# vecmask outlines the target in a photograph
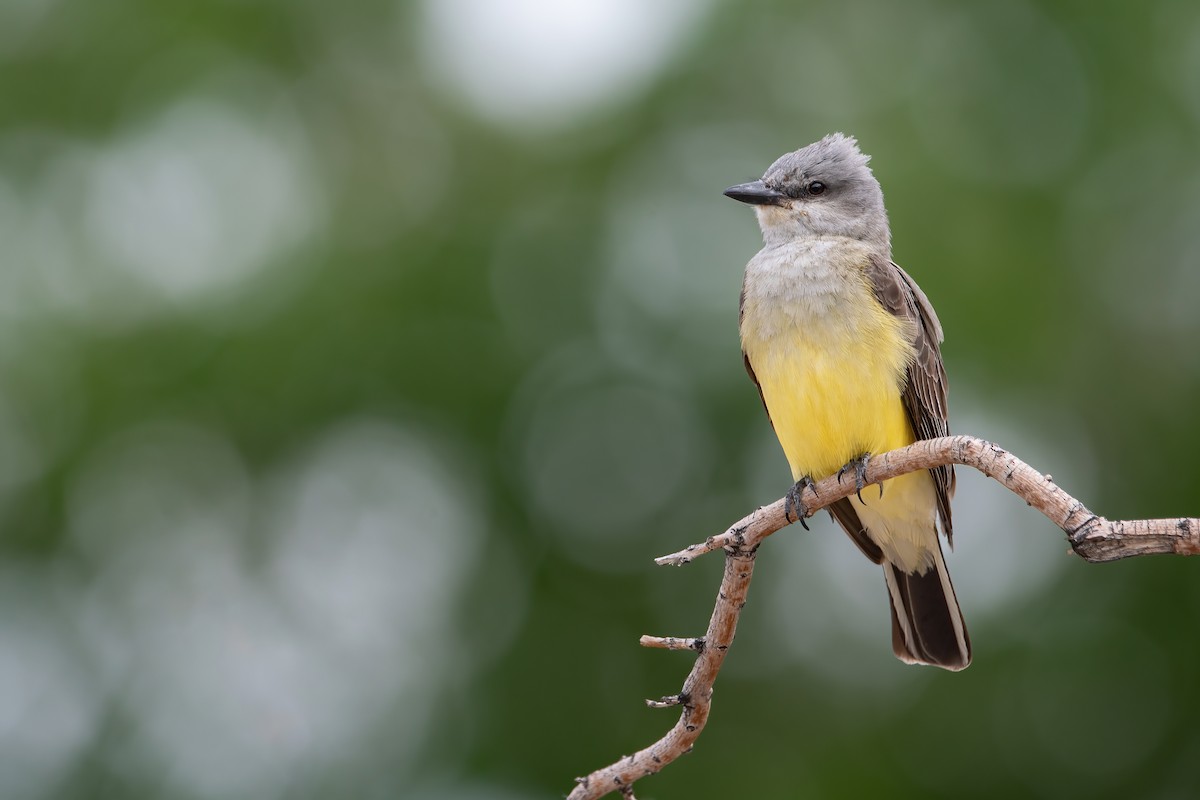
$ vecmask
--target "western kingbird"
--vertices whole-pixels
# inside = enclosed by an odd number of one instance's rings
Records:
[[[909,275],[891,260],[890,232],[881,189],[855,139],[836,133],[777,159],[759,180],[728,188],[725,195],[754,206],[765,246],[747,263],[741,296],[739,325],[745,366],[756,386],[797,483],[788,495],[795,502],[803,486],[828,475],[853,471],[859,492],[828,507],[831,514],[868,558],[882,566],[890,597],[893,651],[902,661],[962,670],[971,662],[970,642],[941,551],[937,523],[951,542],[951,500],[956,482],[950,466],[900,476],[863,495],[863,473],[868,456],[948,433],[945,373],[939,347],[943,331],[929,300]]]

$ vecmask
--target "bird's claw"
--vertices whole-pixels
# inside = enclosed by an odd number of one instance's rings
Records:
[[[785,493],[785,518],[789,518],[794,515],[796,520],[800,523],[805,530],[810,530],[805,521],[808,514],[807,510],[801,498],[805,489],[811,489],[816,494],[815,484],[811,476],[803,476]]]
[[[865,453],[853,459],[852,459],[840,469],[837,474],[839,483],[841,482],[843,476],[853,469],[855,476],[855,493],[860,503],[864,502],[860,491],[867,485],[866,480],[866,471],[868,462],[871,454]],[[883,484],[881,482],[879,485],[881,499],[883,495]]]

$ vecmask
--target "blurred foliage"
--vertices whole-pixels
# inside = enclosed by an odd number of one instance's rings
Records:
[[[999,440],[1110,518],[1197,514],[1200,298],[1200,5],[1164,1],[1127,6],[1054,0],[976,3],[603,2],[172,2],[17,0],[0,6],[0,797],[535,798],[566,793],[572,779],[652,741],[674,718],[639,702],[677,689],[689,657],[637,648],[639,633],[694,635],[704,628],[720,563],[656,571],[651,558],[708,535],[786,489],[788,474],[737,354],[736,301],[742,266],[759,245],[752,217],[720,190],[760,174],[775,157],[836,129],[857,135],[887,193],[897,259],[923,284],[946,328],[954,429]],[[962,475],[952,568],[974,640],[976,663],[961,675],[904,667],[889,654],[885,590],[875,571],[826,523],[769,542],[706,731],[693,755],[639,786],[638,796],[1194,797],[1200,588],[1189,560],[1160,558],[1091,568],[1065,557],[1061,535],[997,487]]]

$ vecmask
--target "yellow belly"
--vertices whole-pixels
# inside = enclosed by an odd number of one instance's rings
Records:
[[[830,317],[802,327],[773,324],[762,327],[774,331],[768,339],[755,337],[756,324],[743,325],[743,344],[758,381],[776,433],[796,481],[805,475],[817,479],[830,475],[860,455],[886,452],[916,441],[901,398],[911,350],[901,325],[881,308],[871,309],[847,324],[845,317]],[[910,571],[928,569],[936,543],[934,520],[936,504],[934,486],[927,472],[922,471],[886,481],[882,498],[876,488],[863,492],[864,504],[851,498],[863,523],[891,561]]]
[[[903,374],[909,352],[898,331],[877,331],[877,336],[860,336],[831,343],[824,336],[814,337],[797,330],[765,342],[744,342],[777,435],[796,479],[807,475],[818,479],[834,472],[860,454],[882,452],[912,443],[914,438],[901,398]]]

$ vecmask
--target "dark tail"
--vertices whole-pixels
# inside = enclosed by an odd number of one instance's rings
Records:
[[[891,611],[893,650],[898,658],[908,663],[932,665],[955,671],[965,669],[971,662],[970,641],[939,545],[933,566],[923,574],[907,573],[885,560],[883,566],[891,601]]]

